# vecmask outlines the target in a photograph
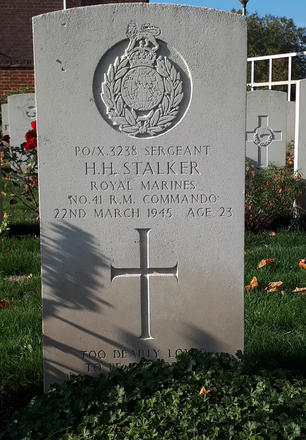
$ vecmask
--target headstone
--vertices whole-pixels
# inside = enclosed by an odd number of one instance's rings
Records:
[[[43,296],[44,359],[45,385],[62,380],[66,373],[98,374],[116,366],[138,361],[141,357],[174,361],[176,355],[192,347],[200,350],[233,353],[243,348],[243,273],[244,185],[246,25],[244,17],[220,11],[180,6],[148,4],[117,4],[55,12],[34,18],[36,89],[38,120]]]
[[[8,97],[8,112],[9,116],[10,138],[10,145],[14,147],[18,147],[25,142],[25,135],[27,131],[31,129],[31,121],[36,120],[35,94],[31,93],[24,94],[20,94],[14,95]]]
[[[253,162],[258,168],[266,168],[269,163],[279,166],[284,166],[286,162],[287,116],[287,102],[286,93],[276,91],[266,90],[264,91],[255,91],[247,93],[247,116],[246,139],[246,160]]]
[[[299,173],[302,179],[306,181],[306,113],[306,79],[305,79],[298,82],[296,86],[296,108],[295,131],[294,165],[294,171]],[[296,207],[299,215],[301,214],[306,215],[306,190],[296,200]]]
[[[288,105],[287,110],[287,144],[292,144],[294,143],[295,133],[295,107],[296,103],[294,101],[290,101],[286,104]]]
[[[9,131],[8,114],[8,104],[1,104],[1,121],[2,133],[2,137],[6,135],[9,135]],[[0,194],[0,225],[1,225],[3,218],[3,200]],[[0,170],[0,193],[2,190],[2,176],[1,167]]]
[[[2,134],[3,136],[11,134],[9,133],[9,129],[8,110],[8,104],[1,104],[1,116]]]

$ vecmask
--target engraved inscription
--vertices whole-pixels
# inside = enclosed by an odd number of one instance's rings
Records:
[[[122,132],[130,136],[139,137],[148,137],[162,133],[172,126],[178,114],[180,104],[184,96],[183,89],[183,83],[180,75],[167,57],[158,56],[159,44],[155,37],[161,33],[160,29],[149,24],[142,24],[139,29],[135,23],[130,23],[127,29],[127,35],[130,40],[127,48],[122,56],[115,59],[114,64],[109,65],[108,71],[104,76],[101,97],[106,109],[107,114],[113,125]]]
[[[150,301],[149,278],[151,276],[174,276],[178,281],[178,264],[172,267],[162,268],[153,268],[149,267],[149,237],[150,229],[136,229],[139,234],[140,260],[140,268],[118,268],[111,266],[111,282],[117,277],[125,276],[124,277],[140,276],[141,309],[141,334],[140,339],[146,340],[148,339],[152,339],[150,328]]]
[[[141,359],[146,359],[150,360],[163,359],[168,363],[172,363],[180,353],[188,352],[189,348],[182,347],[178,348],[177,346],[164,348],[150,347],[151,348],[139,346],[140,347],[127,347],[111,349],[93,348],[79,351],[79,358],[83,361],[86,372],[95,373],[100,373],[107,369],[111,370],[125,363],[138,361]],[[207,350],[203,347],[197,345],[196,349],[201,352],[206,352]]]
[[[236,214],[220,192],[215,192],[212,187],[200,184],[199,177],[206,173],[209,166],[209,160],[214,153],[215,147],[208,145],[146,145],[141,148],[134,145],[106,145],[98,145],[72,146],[73,155],[79,163],[80,173],[86,176],[87,183],[82,192],[66,194],[62,204],[53,210],[53,218],[61,222],[75,222],[86,219],[101,222],[110,220],[119,221],[123,219],[132,219],[138,222],[147,219],[168,222],[172,219],[182,216],[189,222],[201,220],[206,222],[219,221],[227,222],[233,220]],[[116,161],[117,156],[128,159],[120,162]],[[156,160],[150,160],[153,156]]]

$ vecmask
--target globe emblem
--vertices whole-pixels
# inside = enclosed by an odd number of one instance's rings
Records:
[[[127,105],[135,110],[146,111],[150,110],[157,106],[162,100],[164,93],[164,86],[162,78],[152,67],[142,66],[133,68],[124,76],[121,86],[121,94],[124,101]]]

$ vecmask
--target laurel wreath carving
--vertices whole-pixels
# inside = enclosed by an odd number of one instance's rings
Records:
[[[268,129],[268,131],[271,133],[265,141],[261,141],[260,137],[259,136],[258,130],[257,128],[254,134],[254,143],[262,147],[266,147],[266,146],[270,145],[273,139],[273,135],[272,131]]]
[[[122,79],[125,74],[130,70],[128,57],[124,56],[116,58],[114,64],[109,66],[107,74],[104,74],[104,81],[102,84],[102,90],[101,97],[107,108],[108,117],[112,120],[113,124],[119,127],[119,130],[131,136],[141,135],[147,133],[153,136],[164,131],[168,127],[172,124],[178,113],[179,105],[183,98],[183,88],[180,74],[174,67],[167,58],[158,57],[156,61],[156,71],[162,76],[164,87],[164,95],[162,100],[156,109],[151,110],[147,115],[143,116],[139,115],[124,102],[120,92]]]

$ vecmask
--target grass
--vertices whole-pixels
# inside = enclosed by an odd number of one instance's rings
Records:
[[[246,355],[270,365],[278,363],[280,366],[304,370],[306,359],[306,331],[305,296],[291,294],[296,287],[306,287],[306,270],[298,267],[299,260],[306,257],[306,234],[302,232],[281,232],[274,236],[263,234],[259,235],[247,234],[245,246],[246,251],[245,260],[245,281],[247,285],[255,275],[259,284],[258,289],[252,292],[248,291],[245,295],[245,351]],[[271,281],[282,281],[281,290],[285,291],[286,295],[276,292],[265,292],[265,288]],[[257,264],[264,258],[276,258],[274,266],[266,266],[257,270]]]
[[[246,234],[245,277],[245,284],[249,284],[250,280],[256,275],[259,285],[258,290],[245,292],[245,357],[252,362],[256,361],[258,368],[286,368],[298,375],[305,373],[306,350],[306,332],[305,297],[290,293],[297,287],[306,287],[306,270],[297,267],[299,260],[306,257],[306,238],[304,232],[286,232],[282,231],[273,236],[266,234],[256,235]],[[42,355],[41,322],[40,270],[39,237],[32,235],[35,231],[34,214],[26,213],[20,204],[4,206],[14,224],[6,236],[0,236],[1,245],[0,266],[0,301],[12,301],[12,306],[0,309],[0,348],[1,352],[0,375],[0,403],[3,407],[2,424],[6,424],[14,409],[22,408],[32,396],[42,392]],[[278,292],[268,293],[263,290],[270,281],[283,281],[282,290],[286,291],[285,296]],[[264,258],[276,258],[275,266],[266,266],[257,270],[258,262]]]

